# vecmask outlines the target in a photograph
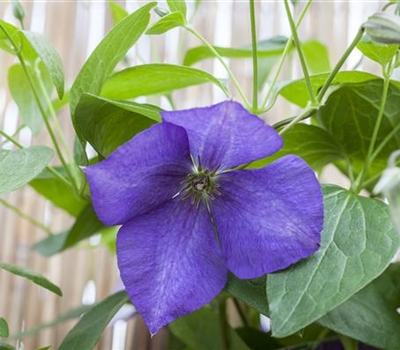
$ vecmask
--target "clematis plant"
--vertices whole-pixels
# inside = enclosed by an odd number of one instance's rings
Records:
[[[323,206],[321,188],[312,169],[297,156],[288,155],[261,169],[244,169],[248,163],[272,155],[282,147],[282,139],[274,129],[233,101],[226,101],[210,107],[168,112],[161,112],[163,121],[142,132],[120,147],[105,160],[85,169],[97,215],[107,225],[122,225],[117,238],[117,258],[122,279],[132,301],[146,322],[149,329],[153,334],[166,324],[205,305],[221,291],[226,284],[228,271],[240,278],[251,279],[282,269],[314,253],[319,246],[323,220]]]

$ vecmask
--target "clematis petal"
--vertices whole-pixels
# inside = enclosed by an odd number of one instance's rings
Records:
[[[304,161],[297,157],[291,155],[279,159],[263,169],[235,171],[223,174],[218,179],[221,195],[211,202],[211,212],[214,218],[223,252],[227,259],[229,269],[239,278],[255,278],[284,268],[312,254],[319,248],[320,238],[323,222],[323,201],[320,186],[313,172]]]
[[[151,333],[155,333],[163,326],[179,317],[194,311],[207,303],[221,291],[227,281],[227,270],[225,261],[218,246],[208,214],[205,208],[201,206],[197,209],[187,200],[176,198],[155,210],[135,218],[121,227],[117,239],[117,251],[118,263],[122,279],[126,289],[134,305],[143,318]]]
[[[191,152],[195,159],[200,156],[202,164],[209,169],[213,169],[220,165],[224,169],[252,162],[252,161],[266,157],[278,151],[282,146],[282,139],[273,128],[263,122],[264,121],[256,116],[251,114],[237,102],[231,101],[226,101],[209,107],[169,112],[161,112],[163,120],[184,127],[188,135]]]
[[[169,200],[180,190],[181,182],[190,170],[191,164],[187,134],[183,128],[169,123],[159,123],[137,135],[131,140],[121,146],[106,159],[85,169],[95,210],[101,221],[107,225],[122,224],[135,216],[146,212]]]

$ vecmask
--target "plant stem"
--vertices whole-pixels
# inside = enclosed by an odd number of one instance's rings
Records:
[[[262,105],[261,103],[262,109],[261,114],[266,112],[273,106],[267,107],[266,106],[269,100],[278,78],[281,71],[287,55],[288,54],[292,44],[293,36],[291,36],[288,40],[283,51],[279,61],[277,69],[271,83],[265,96]],[[302,21],[312,2],[312,0],[307,0],[307,2],[300,15],[297,21],[296,25],[296,29],[299,27]]]
[[[31,216],[21,211],[20,209],[9,202],[2,198],[0,198],[0,203],[6,207],[7,208],[13,211],[19,216],[30,222],[30,223],[39,228],[51,236],[53,233],[50,228],[41,223]]]
[[[234,85],[241,98],[247,109],[250,109],[250,104],[245,95],[239,83],[231,70],[222,57],[210,43],[189,25],[185,25],[184,28],[187,30],[200,40],[203,44],[209,48],[209,49],[223,66],[228,74]],[[225,91],[225,92],[229,98],[230,97],[227,91]]]
[[[227,301],[223,300],[219,302],[219,311],[220,327],[221,331],[222,339],[223,350],[230,350],[230,341],[229,334],[228,325],[226,317],[226,302]]]
[[[372,162],[372,157],[377,139],[378,134],[384,115],[384,111],[387,99],[390,82],[390,78],[393,68],[392,63],[388,63],[387,70],[384,69],[383,75],[384,77],[384,81],[382,95],[377,119],[376,120],[370,143],[368,149],[366,158],[365,163],[362,169],[353,186],[357,194],[360,191],[365,177],[369,169]]]
[[[318,94],[317,97],[318,102],[322,102],[321,101],[332,82],[335,77],[353,50],[359,42],[362,37],[364,31],[363,27],[360,27],[355,37],[348,48],[346,50],[331,72]]]
[[[314,106],[318,105],[318,102],[315,96],[311,82],[307,66],[299,37],[297,31],[296,26],[292,17],[289,5],[288,0],[284,0],[284,3],[287,16],[290,25],[294,43],[297,50],[304,77],[309,94],[311,105]]]
[[[39,109],[52,142],[56,152],[65,170],[67,175],[70,179],[73,187],[77,193],[79,192],[73,176],[70,171],[69,167],[65,160],[49,122],[44,106],[43,106],[37,91],[35,83],[28,68],[22,55],[20,50],[18,50],[18,46],[13,39],[6,29],[0,23],[0,27],[3,31],[12,45],[13,45],[16,50],[16,54],[24,71],[32,90],[34,97]]]
[[[293,118],[289,118],[274,125],[274,128],[277,129],[283,125],[285,125],[282,130],[279,131],[280,136],[281,135],[291,128],[292,126],[296,124],[300,121],[308,118],[315,114],[318,108],[319,107],[313,106],[306,108],[303,113]]]
[[[252,42],[253,74],[253,94],[252,107],[251,111],[256,114],[258,111],[258,58],[257,37],[255,11],[254,0],[249,0],[250,7],[250,11],[251,31]]]

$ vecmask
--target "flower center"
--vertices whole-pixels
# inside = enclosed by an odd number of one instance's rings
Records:
[[[192,203],[198,206],[202,200],[215,199],[215,195],[220,195],[218,188],[219,186],[217,182],[217,170],[213,171],[208,170],[204,169],[195,168],[193,173],[188,174],[186,179],[182,183],[183,187],[180,193],[182,195],[182,199],[190,198]]]

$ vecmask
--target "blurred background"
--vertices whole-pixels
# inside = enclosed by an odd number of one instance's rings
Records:
[[[33,284],[4,271],[0,271],[0,316],[8,320],[11,335],[52,321],[64,313],[83,304],[90,304],[102,299],[121,288],[115,257],[111,249],[102,244],[100,237],[96,236],[75,248],[49,258],[44,257],[32,249],[32,245],[47,236],[43,231],[0,203],[0,261],[27,267],[42,274],[61,287],[64,297],[59,297]],[[25,24],[27,30],[44,33],[53,44],[62,57],[68,89],[88,56],[113,25],[109,4],[105,1],[34,1],[21,1],[26,13]],[[356,33],[360,25],[385,3],[376,1],[338,1],[314,1],[300,28],[301,40],[317,39],[328,47],[331,64],[334,65]],[[240,47],[250,44],[250,25],[247,1],[222,1],[202,1],[193,20],[193,25],[211,44],[228,47]],[[176,28],[161,36],[143,36],[128,54],[129,65],[153,62],[182,64],[182,54],[187,48],[200,45],[197,39]],[[148,332],[138,316],[123,320],[132,314],[132,309],[127,309],[124,316],[107,328],[97,349],[162,349],[166,334],[162,332],[150,340]],[[28,128],[21,126],[17,106],[10,96],[7,79],[7,70],[15,61],[11,55],[0,51],[0,127],[9,135],[17,134],[16,138],[25,146],[34,144],[51,146],[45,130],[33,138]],[[30,186],[8,195],[5,199],[20,210],[42,222],[55,233],[68,229],[73,221],[68,215],[41,197]],[[282,1],[256,1],[259,41],[279,35],[290,36],[290,31]],[[208,84],[173,93],[177,108],[185,108],[208,105],[224,98],[222,94]],[[57,346],[76,321],[69,321],[55,327],[45,329],[21,340],[27,350],[49,345]],[[252,72],[251,59],[227,60],[247,95],[251,96]],[[270,123],[295,114],[297,109],[284,100],[278,100],[276,106],[263,117]],[[361,54],[355,51],[345,64],[349,69],[359,64],[359,68],[380,75],[379,67],[372,62],[360,61]],[[59,111],[61,125],[71,147],[73,143],[74,133],[70,120],[68,106]],[[216,60],[207,60],[195,65],[225,80],[228,75]],[[287,63],[280,80],[288,80],[302,76],[297,60],[294,55]],[[11,2],[1,0],[0,5],[0,18],[18,26],[13,14]],[[117,1],[130,13],[148,1]],[[322,175],[327,181],[338,175],[330,169]],[[295,14],[299,14],[304,5],[300,0],[295,6]],[[2,148],[12,149],[12,145],[0,137]],[[140,102],[153,102],[161,97],[140,98]],[[195,3],[187,0],[190,15],[194,11]],[[165,1],[159,1],[159,6],[167,8]],[[168,102],[162,100],[161,105],[169,108]],[[14,345],[22,342],[15,340]]]

